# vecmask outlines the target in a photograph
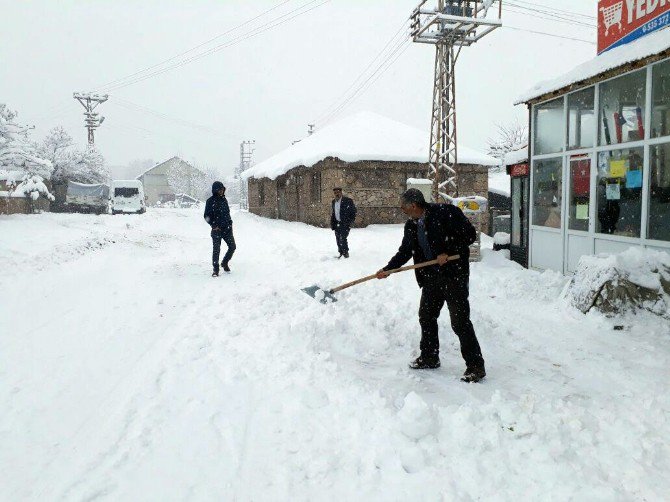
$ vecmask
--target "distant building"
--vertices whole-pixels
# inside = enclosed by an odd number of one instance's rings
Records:
[[[147,170],[136,178],[143,183],[147,206],[153,206],[175,201],[176,193],[183,193],[200,200],[207,196],[207,175],[190,164],[176,156]]]
[[[354,200],[359,210],[355,225],[361,227],[373,224],[400,223],[407,219],[399,208],[399,197],[406,188],[408,178],[425,178],[428,172],[428,133],[373,113],[361,112],[320,130],[243,173],[248,182],[250,212],[266,217],[303,222],[322,227],[329,226],[333,187],[342,187],[345,194]],[[499,163],[496,159],[460,145],[458,150],[459,196],[476,195],[486,197],[488,190],[488,168]]]

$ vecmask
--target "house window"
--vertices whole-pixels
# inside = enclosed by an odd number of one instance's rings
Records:
[[[643,148],[638,148],[599,152],[598,158],[597,205],[597,232],[599,233],[632,237],[640,237],[641,221],[641,207],[643,176]]]
[[[594,123],[595,117],[594,103],[595,95],[595,88],[591,87],[582,91],[576,92],[568,96],[568,148],[572,149],[589,148],[594,146],[595,142],[595,134],[596,124]]]
[[[265,205],[265,196],[264,183],[263,181],[259,181],[258,185],[259,203],[260,207]]]
[[[311,202],[322,202],[322,194],[321,173],[317,172],[312,174],[311,179]]]
[[[535,131],[534,154],[539,155],[559,152],[563,150],[565,133],[564,118],[564,98],[559,98],[544,104],[540,105],[534,107],[535,123]]]
[[[642,140],[644,139],[644,121],[646,97],[646,70],[640,70],[617,78],[600,85],[599,104],[600,142],[603,146]]]
[[[653,94],[652,107],[651,134],[651,138],[661,137],[670,135],[670,60],[652,67],[652,90]]]
[[[536,225],[557,228],[561,227],[562,170],[562,159],[558,158],[539,161],[535,161],[534,165],[533,180],[533,224]]]
[[[651,147],[651,160],[650,164],[651,176],[650,186],[649,205],[648,238],[651,239],[670,241],[670,143]]]

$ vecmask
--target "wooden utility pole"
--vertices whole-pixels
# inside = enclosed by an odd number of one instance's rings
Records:
[[[108,95],[102,95],[91,93],[74,93],[73,96],[84,108],[86,110],[84,114],[85,118],[85,126],[88,130],[88,144],[91,149],[94,145],[94,130],[102,124],[105,118],[94,111],[97,106],[108,100]]]

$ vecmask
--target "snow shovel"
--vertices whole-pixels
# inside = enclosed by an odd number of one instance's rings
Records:
[[[372,274],[344,284],[329,290],[324,290],[316,285],[304,288],[301,290],[313,298],[317,299],[322,303],[334,302],[338,300],[333,295],[338,292],[348,288],[376,278],[376,274]],[[393,274],[405,271],[417,269],[438,264],[437,259],[418,264],[385,271],[389,274]],[[452,261],[460,258],[460,255],[448,256],[448,261]]]

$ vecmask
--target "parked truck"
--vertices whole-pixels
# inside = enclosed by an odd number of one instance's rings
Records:
[[[108,212],[110,187],[105,184],[86,184],[68,181],[66,196],[65,200],[67,212],[76,212],[102,214]]]

